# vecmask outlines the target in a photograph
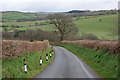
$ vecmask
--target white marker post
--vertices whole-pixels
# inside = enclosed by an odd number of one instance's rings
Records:
[[[52,55],[54,52],[52,48],[52,50]]]
[[[27,73],[27,70],[26,59],[24,59],[24,72]]]
[[[48,61],[48,52],[46,55],[46,61]]]
[[[50,59],[52,57],[51,50],[50,52]]]
[[[42,56],[40,56],[40,65],[42,65]]]

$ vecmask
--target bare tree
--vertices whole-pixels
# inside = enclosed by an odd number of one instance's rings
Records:
[[[62,41],[65,35],[70,33],[71,32],[75,29],[75,25],[71,17],[67,15],[63,14],[50,14],[52,15],[48,15],[48,19],[49,19],[51,23],[55,25],[55,28],[56,26],[59,31],[60,33],[60,41]]]

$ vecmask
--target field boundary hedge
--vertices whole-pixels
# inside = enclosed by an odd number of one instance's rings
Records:
[[[22,55],[23,54],[35,52],[40,51],[42,51],[48,48],[49,46],[49,41],[47,40],[35,42],[24,41],[20,40],[3,40],[2,43],[2,59],[7,59],[16,58]]]
[[[61,43],[69,44],[73,44],[81,46],[86,48],[90,48],[93,49],[91,48],[98,50],[102,50],[104,52],[108,52],[113,54],[117,54],[115,53],[120,54],[120,46],[118,41],[109,41],[95,40],[78,40],[76,41],[61,41]]]

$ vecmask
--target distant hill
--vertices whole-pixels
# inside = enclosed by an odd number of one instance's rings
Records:
[[[68,13],[82,13],[87,11],[85,10],[73,10],[71,11],[66,12]]]
[[[15,20],[27,18],[26,19],[28,18],[41,17],[47,16],[47,14],[35,13],[26,12],[28,13],[25,12],[13,11],[5,11],[7,12],[2,12],[2,19],[5,20]]]

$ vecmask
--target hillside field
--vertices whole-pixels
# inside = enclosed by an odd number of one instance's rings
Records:
[[[42,17],[47,15],[46,14],[34,13],[27,12],[27,13],[20,12],[16,11],[6,11],[8,12],[3,12],[2,15],[2,19],[5,20],[15,20],[27,18]]]
[[[97,16],[93,16],[85,18],[81,17],[81,19],[77,20],[74,21],[76,25],[79,29],[79,32],[77,33],[78,37],[79,35],[80,37],[82,32],[91,33],[95,35],[100,39],[116,40],[118,39],[116,34],[116,36],[112,36],[108,35],[112,32],[109,31],[112,29],[117,29],[117,27],[118,21],[117,23],[118,18],[117,20],[118,15],[116,14],[112,15],[107,15]],[[3,25],[7,25],[10,26],[14,25],[19,26],[17,25],[22,26],[24,26],[16,29],[21,30],[34,29],[32,30],[40,29],[48,31],[53,31],[57,30],[54,25],[49,24],[43,25],[35,26],[36,21],[37,22],[40,24],[41,23],[43,23],[47,20],[35,21],[31,21],[17,22],[11,18],[13,20],[11,21],[3,22]],[[6,19],[10,17],[5,16],[7,15],[3,13],[3,18],[7,18]],[[16,16],[20,16],[19,15],[21,16],[23,15],[20,15],[20,13]],[[28,14],[34,14],[32,13],[25,13]],[[101,22],[99,21],[101,18]],[[11,32],[14,30],[9,31]],[[15,17],[14,15],[13,18]],[[9,26],[8,28],[10,28]],[[32,27],[29,27],[30,26]]]
[[[117,26],[118,24],[117,20],[118,20],[117,16],[118,18],[118,15],[107,15],[105,16],[101,16],[93,18],[83,19],[79,20],[75,22],[80,31],[79,31],[78,35],[80,35],[80,32],[84,32],[91,33],[95,34],[99,39],[105,38],[108,39],[113,40],[117,39],[117,36],[110,36],[108,35],[112,32],[108,31],[111,29],[115,29],[119,26]],[[101,19],[101,22],[99,22],[99,19]]]

